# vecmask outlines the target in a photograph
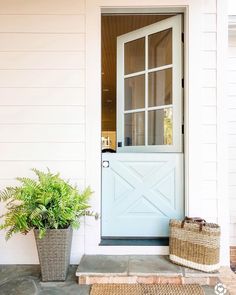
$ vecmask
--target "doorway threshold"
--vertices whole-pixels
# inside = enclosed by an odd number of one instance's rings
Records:
[[[121,237],[102,237],[99,246],[169,246],[169,239],[168,237],[150,238],[140,238],[136,237],[128,238],[130,237],[125,238]]]

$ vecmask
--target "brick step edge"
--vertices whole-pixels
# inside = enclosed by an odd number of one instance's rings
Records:
[[[218,277],[204,277],[189,277],[177,276],[173,277],[157,276],[144,276],[146,277],[138,276],[83,276],[83,275],[78,277],[78,283],[81,285],[104,284],[109,284],[107,283],[116,284],[133,284],[137,283],[142,284],[194,284],[214,286],[220,281]]]

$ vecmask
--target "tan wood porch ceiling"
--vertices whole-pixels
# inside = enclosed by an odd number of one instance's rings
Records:
[[[103,15],[102,18],[102,131],[116,131],[116,40],[118,36],[157,22],[172,16],[174,15],[158,15],[152,14],[138,15],[134,14],[124,15],[118,15],[114,14],[112,15]]]

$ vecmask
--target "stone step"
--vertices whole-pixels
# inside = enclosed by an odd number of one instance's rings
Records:
[[[97,283],[105,284],[106,283],[142,283],[146,284],[155,283],[160,283],[164,284],[168,283],[179,284],[197,284],[214,286],[219,280],[219,272],[207,273],[179,266],[170,262],[168,256],[162,255],[109,255],[84,255],[80,263],[76,272],[76,276],[78,277],[78,283],[89,285]]]

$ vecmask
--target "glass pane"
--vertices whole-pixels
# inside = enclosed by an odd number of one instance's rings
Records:
[[[170,104],[172,104],[172,69],[165,69],[167,70],[156,71],[158,72],[153,72],[148,74],[148,103],[149,107],[165,105]]]
[[[172,64],[172,29],[168,29],[168,30],[163,31],[153,34],[148,37],[148,61],[149,59],[148,65],[149,69],[166,65],[171,64]]]
[[[136,40],[125,43],[124,49],[125,67],[125,74],[128,74],[140,71],[143,71],[145,68],[145,38],[141,38]]]
[[[134,109],[143,108],[145,107],[145,76],[143,75],[139,75],[141,76],[137,76],[125,79],[125,110],[130,110]]]
[[[173,143],[173,123],[172,108],[165,108],[167,109],[163,109],[151,111],[148,112],[148,145],[172,145]]]
[[[143,112],[137,112],[135,113],[125,114],[125,146],[136,146],[145,145],[145,113]]]

